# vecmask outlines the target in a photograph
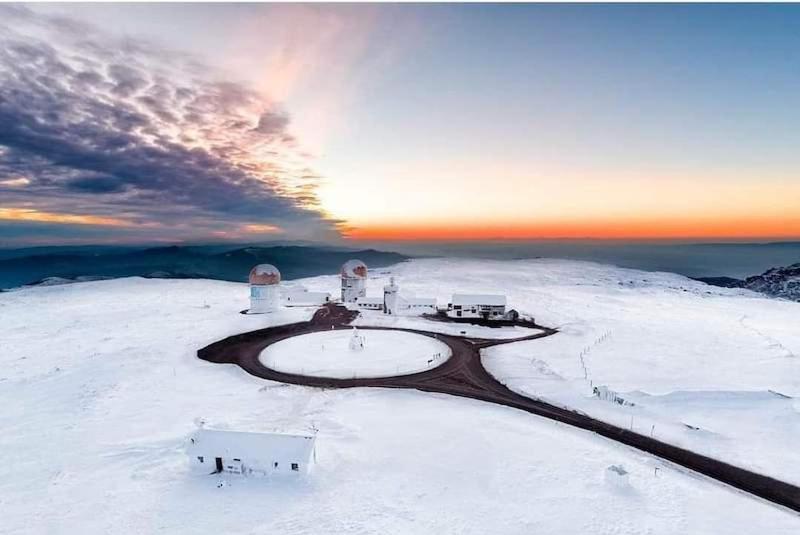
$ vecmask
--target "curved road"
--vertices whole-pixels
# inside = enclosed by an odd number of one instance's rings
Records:
[[[585,414],[563,408],[513,392],[487,372],[480,359],[480,350],[488,347],[549,336],[558,331],[542,327],[543,332],[515,339],[486,339],[454,336],[413,329],[359,326],[360,330],[398,330],[436,338],[451,348],[452,356],[438,367],[414,374],[381,378],[341,379],[305,376],[280,372],[266,367],[259,361],[259,356],[266,347],[281,340],[302,334],[347,327],[359,313],[333,304],[320,308],[310,321],[272,327],[229,337],[198,350],[198,357],[209,362],[236,364],[254,376],[279,382],[316,387],[333,388],[368,387],[407,388],[466,397],[511,407],[590,431],[610,439],[662,458],[779,505],[800,512],[800,488],[785,482],[731,465],[720,461],[593,418]]]

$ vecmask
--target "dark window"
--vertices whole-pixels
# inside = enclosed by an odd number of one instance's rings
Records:
[[[202,456],[198,456],[197,459],[198,459],[200,463],[204,463],[204,457]]]
[[[294,471],[299,471],[299,467],[298,463],[291,463],[291,469]]]
[[[237,462],[241,462],[241,459],[237,458],[232,459]]]
[[[274,462],[274,468],[278,468],[278,462]]]

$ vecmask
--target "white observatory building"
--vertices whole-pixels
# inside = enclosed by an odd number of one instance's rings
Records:
[[[399,294],[398,296],[399,288],[395,283],[395,278],[391,276],[389,284],[384,286],[384,295],[383,310],[385,314],[396,315],[399,311],[398,306]]]
[[[366,296],[367,265],[359,260],[353,259],[348,261],[341,267],[341,298],[343,303],[353,303]]]
[[[250,314],[268,313],[277,310],[280,305],[280,284],[281,276],[279,270],[274,266],[270,264],[261,264],[254,267],[249,274],[250,294],[250,308],[248,312]]]

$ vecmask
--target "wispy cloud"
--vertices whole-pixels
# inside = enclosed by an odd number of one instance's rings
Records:
[[[288,131],[290,119],[286,111],[244,85],[219,79],[211,69],[187,54],[161,49],[143,41],[114,38],[73,20],[41,15],[19,6],[0,6],[0,209],[5,214],[50,214],[46,219],[26,219],[62,223],[112,221],[134,226],[156,223],[177,237],[203,238],[203,233],[234,232],[243,229],[267,229],[301,237],[335,235],[338,223],[322,214],[316,194],[319,177],[313,172],[296,139]]]

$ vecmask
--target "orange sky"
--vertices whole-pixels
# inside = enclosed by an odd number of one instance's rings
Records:
[[[413,225],[369,226],[348,229],[346,237],[353,240],[466,240],[568,238],[630,239],[700,239],[717,238],[740,239],[760,238],[791,239],[800,237],[800,216],[792,218],[778,219],[739,218],[709,219],[698,218],[600,221],[583,221],[529,224],[502,223],[481,225]]]

